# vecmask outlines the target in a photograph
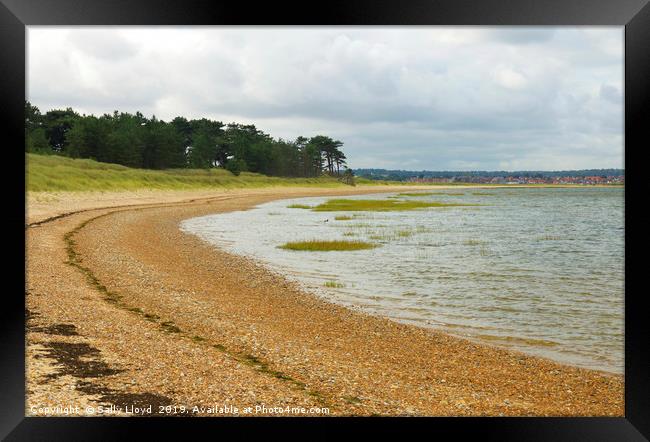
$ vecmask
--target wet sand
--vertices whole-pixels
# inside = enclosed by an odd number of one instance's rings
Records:
[[[272,414],[270,407],[303,407],[321,416],[325,406],[331,415],[450,415],[623,416],[623,376],[576,368],[373,316],[324,301],[251,260],[223,252],[178,229],[179,222],[190,217],[247,208],[274,199],[304,196],[354,194],[395,190],[385,186],[364,188],[274,188],[220,192],[153,192],[118,194],[33,195],[28,201],[27,256],[27,291],[28,326],[26,415],[46,413],[37,407],[76,405],[85,416],[85,407],[115,406],[115,414],[123,414],[127,405],[180,413],[184,407],[192,415],[223,415],[219,407],[236,407],[242,416],[245,408],[264,405],[268,410],[250,414]]]

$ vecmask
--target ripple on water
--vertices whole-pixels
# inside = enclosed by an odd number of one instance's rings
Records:
[[[624,268],[623,189],[514,189],[490,189],[489,195],[476,194],[400,196],[400,200],[436,201],[481,204],[474,207],[429,208],[406,212],[364,212],[361,217],[353,212],[336,212],[337,216],[351,216],[351,220],[334,220],[334,214],[286,208],[290,204],[318,205],[328,198],[307,198],[267,203],[251,210],[202,217],[184,221],[181,227],[232,252],[255,257],[327,299],[414,324],[440,328],[453,333],[586,367],[623,372],[623,284]],[[381,243],[382,247],[370,251],[305,253],[277,249],[277,245],[298,239],[346,239],[346,234],[360,240]],[[377,199],[397,196],[386,194],[350,198]],[[326,281],[334,281],[333,287],[323,287]]]

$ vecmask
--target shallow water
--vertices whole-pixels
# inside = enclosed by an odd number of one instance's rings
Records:
[[[485,190],[431,190],[435,195],[399,198],[419,200],[476,204],[480,206],[432,208],[401,212],[320,212],[286,207],[295,203],[313,205],[326,201],[328,197],[303,198],[270,202],[249,210],[194,218],[183,222],[181,228],[231,252],[254,257],[327,299],[401,321],[444,330],[452,334],[511,348],[575,365],[619,373],[623,373],[624,269],[624,190],[619,188],[502,188]],[[381,247],[369,250],[337,252],[303,252],[278,249],[284,242],[311,239],[357,239],[379,243]],[[397,196],[390,194],[343,197],[349,199],[381,199]],[[334,216],[353,215],[353,220],[339,221]]]

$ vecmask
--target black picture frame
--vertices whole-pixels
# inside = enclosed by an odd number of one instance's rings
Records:
[[[625,418],[432,418],[298,419],[276,418],[268,419],[102,418],[82,419],[25,417],[25,322],[23,288],[24,263],[15,257],[25,256],[25,238],[16,232],[25,226],[25,170],[14,166],[15,177],[3,176],[16,210],[4,219],[16,233],[7,235],[13,242],[6,254],[6,279],[12,282],[3,293],[0,328],[2,358],[0,436],[9,440],[46,440],[127,439],[139,430],[151,437],[162,431],[168,434],[170,424],[188,430],[206,426],[220,434],[225,429],[243,434],[252,429],[267,430],[283,424],[323,435],[333,431],[349,430],[349,424],[363,424],[366,430],[379,430],[386,435],[404,435],[415,426],[432,436],[457,438],[468,435],[490,440],[596,440],[619,441],[647,440],[650,434],[650,396],[649,323],[642,305],[647,292],[634,286],[639,274],[633,271],[634,262],[643,262],[644,244],[633,224],[643,225],[650,217],[643,214],[643,204],[628,203],[650,187],[642,179],[642,132],[650,114],[650,7],[647,0],[416,0],[389,3],[355,0],[293,4],[184,0],[0,0],[0,123],[3,129],[3,148],[12,165],[24,164],[25,157],[19,146],[24,143],[25,55],[25,28],[30,25],[320,25],[612,25],[625,27],[625,155],[626,159],[625,252]]]

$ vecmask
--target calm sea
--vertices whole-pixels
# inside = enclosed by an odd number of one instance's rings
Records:
[[[194,218],[183,222],[181,228],[230,252],[254,257],[273,269],[299,282],[307,289],[329,300],[401,321],[442,330],[451,334],[518,350],[574,365],[619,373],[623,373],[624,312],[624,190],[619,188],[502,188],[433,190],[436,194],[424,196],[399,196],[406,200],[470,203],[478,206],[433,208],[402,212],[317,212],[286,207],[292,203],[316,205],[330,198],[304,198],[270,202],[249,210]],[[278,249],[284,242],[311,239],[356,239],[380,243],[381,247],[370,250],[338,252],[301,252]],[[396,198],[398,193],[345,197],[351,199],[373,199]],[[334,220],[340,215],[350,215],[352,220]]]

